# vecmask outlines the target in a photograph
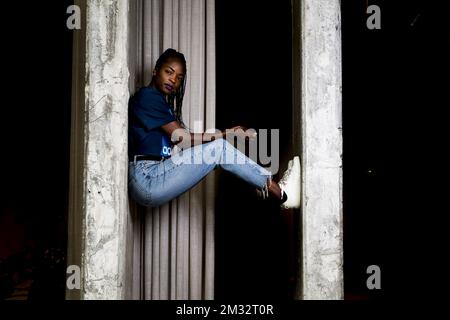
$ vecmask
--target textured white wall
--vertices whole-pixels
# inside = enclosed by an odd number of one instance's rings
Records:
[[[341,21],[339,0],[302,0],[300,8],[301,48],[301,100],[302,188],[302,287],[301,299],[343,299],[343,291],[342,177],[342,125],[341,112],[342,108],[341,87]]]
[[[118,0],[87,0],[86,19],[86,47],[85,122],[84,126],[85,134],[85,194],[83,218],[83,248],[82,261],[83,285],[81,299],[122,299],[124,295],[125,249],[125,229],[128,210],[127,189],[127,145],[126,141],[127,133],[129,85],[128,56],[127,52],[128,34],[128,1]]]

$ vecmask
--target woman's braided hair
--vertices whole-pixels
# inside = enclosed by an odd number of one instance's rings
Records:
[[[163,52],[156,62],[155,69],[160,69],[164,63],[168,62],[169,60],[174,59],[178,60],[183,65],[185,74],[183,81],[180,87],[176,92],[169,95],[168,98],[168,102],[174,110],[177,121],[179,121],[182,126],[186,128],[186,127],[182,119],[182,107],[183,99],[185,92],[187,75],[186,77],[187,67],[186,60],[183,54],[174,49],[170,48]]]

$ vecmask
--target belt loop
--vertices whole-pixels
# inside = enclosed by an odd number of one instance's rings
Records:
[[[135,155],[134,158],[134,166],[136,166],[136,161],[137,155]]]

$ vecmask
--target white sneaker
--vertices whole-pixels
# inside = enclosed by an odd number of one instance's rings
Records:
[[[300,207],[301,193],[301,170],[300,159],[297,155],[291,160],[289,161],[287,169],[278,183],[281,188],[287,195],[287,200],[280,207],[287,209]]]

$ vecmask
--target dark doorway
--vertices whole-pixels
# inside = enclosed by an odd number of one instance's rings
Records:
[[[74,1],[65,1],[50,2],[5,4],[4,11],[14,18],[7,27],[1,27],[8,32],[1,37],[9,45],[5,53],[8,93],[6,108],[2,108],[2,139],[5,143],[3,149],[8,151],[2,156],[0,229],[0,299],[33,300],[42,299],[63,300],[65,296],[65,269],[67,226],[70,134],[71,88],[72,32],[66,28],[67,8]]]
[[[292,121],[292,64],[291,60],[292,42],[291,7],[289,0],[268,2],[258,1],[216,0],[217,80],[217,127],[221,130],[238,125],[256,129],[280,129],[280,161],[284,166],[291,143]],[[258,199],[253,188],[237,178],[222,171],[219,177],[219,186],[216,213],[216,298],[290,298],[292,294],[294,272],[291,242],[292,224],[289,217],[282,216],[278,208]]]

